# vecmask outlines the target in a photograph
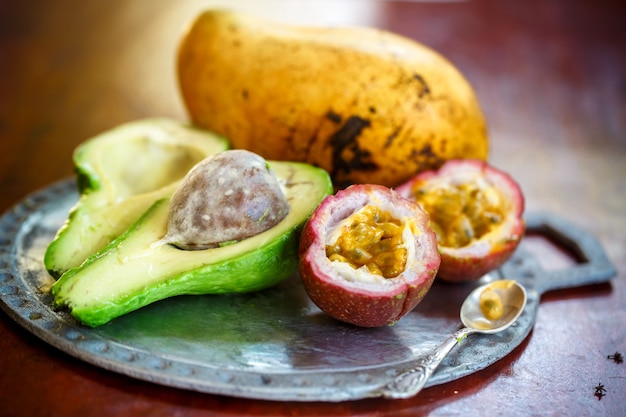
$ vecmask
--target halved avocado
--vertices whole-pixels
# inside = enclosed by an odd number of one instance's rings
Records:
[[[268,161],[276,176],[283,186],[290,210],[286,217],[272,228],[236,243],[216,248],[200,250],[182,250],[172,245],[159,243],[166,233],[168,224],[169,198],[159,200],[133,225],[104,249],[87,259],[84,264],[65,273],[52,287],[56,307],[67,307],[73,316],[86,325],[94,327],[104,324],[117,317],[159,300],[182,294],[207,294],[240,293],[260,290],[274,285],[291,275],[297,270],[299,237],[303,225],[320,202],[333,191],[331,180],[326,171],[304,163]]]
[[[56,278],[68,270],[81,264],[87,257],[100,250],[122,233],[148,209],[156,200],[171,195],[180,181],[193,166],[206,157],[228,149],[229,145],[227,140],[210,132],[164,118],[156,118],[136,121],[121,125],[87,140],[77,147],[73,156],[80,198],[69,214],[68,218],[46,250],[44,264],[49,273]]]

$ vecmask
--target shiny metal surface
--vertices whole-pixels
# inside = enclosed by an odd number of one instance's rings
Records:
[[[0,305],[18,323],[51,345],[96,366],[160,384],[198,391],[239,397],[301,401],[339,401],[367,397],[374,387],[414,365],[423,356],[459,328],[458,311],[464,299],[478,283],[458,285],[437,282],[422,303],[411,313],[394,326],[374,329],[359,328],[338,322],[325,315],[311,303],[295,276],[271,289],[253,294],[217,296],[181,296],[154,304],[95,329],[80,326],[69,314],[51,309],[52,298],[46,291],[52,281],[41,264],[44,250],[77,198],[72,181],[65,181],[33,194],[0,218]],[[528,297],[526,308],[515,324],[501,333],[489,336],[477,335],[449,355],[428,382],[427,386],[437,385],[477,372],[507,355],[524,340],[533,327],[541,293],[546,290],[606,281],[614,276],[614,269],[593,237],[583,231],[548,214],[527,217],[529,229],[546,231],[582,252],[587,262],[568,271],[543,271],[536,260],[521,248],[505,266],[487,279],[506,278],[519,280],[527,287]]]
[[[499,332],[512,325],[522,312],[525,306],[527,297],[525,288],[518,282],[514,280],[500,280],[475,288],[465,300],[461,307],[460,316],[461,322],[467,327],[472,328],[477,332],[490,334]],[[488,289],[497,293],[501,303],[501,314],[497,317],[492,319],[486,316],[481,307],[481,294]]]

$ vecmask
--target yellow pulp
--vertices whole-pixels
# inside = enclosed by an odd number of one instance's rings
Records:
[[[496,320],[502,317],[503,313],[503,307],[502,300],[500,296],[495,290],[491,288],[487,288],[480,294],[479,301],[480,308],[483,314],[487,319],[492,320]]]
[[[436,233],[438,242],[441,246],[459,248],[465,246],[487,234],[501,223],[505,216],[504,202],[499,193],[492,187],[478,181],[469,181],[458,185],[446,184],[424,187],[425,184],[417,183],[413,191],[416,200],[425,211],[429,214],[432,228]]]
[[[375,206],[370,205],[350,216],[342,227],[340,235],[335,243],[326,246],[326,256],[332,261],[346,262],[354,268],[365,266],[370,272],[386,278],[394,278],[405,270],[407,258],[407,251],[403,244],[403,225],[399,220],[395,219],[388,213]]]

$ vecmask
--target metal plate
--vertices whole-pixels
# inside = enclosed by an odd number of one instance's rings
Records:
[[[272,400],[319,401],[342,401],[362,398],[426,354],[460,326],[459,309],[464,298],[477,283],[459,285],[436,282],[423,302],[411,313],[394,326],[374,329],[359,328],[336,321],[320,311],[309,299],[295,276],[271,289],[248,295],[202,296],[180,296],[156,303],[95,329],[82,326],[66,313],[51,309],[52,298],[47,291],[52,282],[42,264],[45,249],[77,199],[73,181],[67,180],[29,196],[0,219],[0,305],[18,323],[54,347],[96,366],[155,383],[208,393]],[[527,287],[529,298],[524,312],[514,326],[497,335],[475,335],[465,340],[447,357],[426,385],[431,386],[451,381],[481,370],[507,355],[525,339],[534,324],[541,293],[548,290],[606,281],[616,273],[594,237],[547,213],[527,216],[528,229],[545,232],[581,253],[586,262],[569,271],[543,271],[536,260],[521,248],[503,268],[480,281],[499,278],[502,274],[520,281]]]

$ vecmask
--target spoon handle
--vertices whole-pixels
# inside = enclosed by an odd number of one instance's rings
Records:
[[[419,393],[426,383],[428,379],[434,372],[442,361],[456,344],[474,331],[468,328],[462,328],[450,336],[439,346],[425,356],[420,359],[414,367],[399,374],[383,387],[377,390],[377,394],[381,395],[386,398],[399,399],[409,398]]]

